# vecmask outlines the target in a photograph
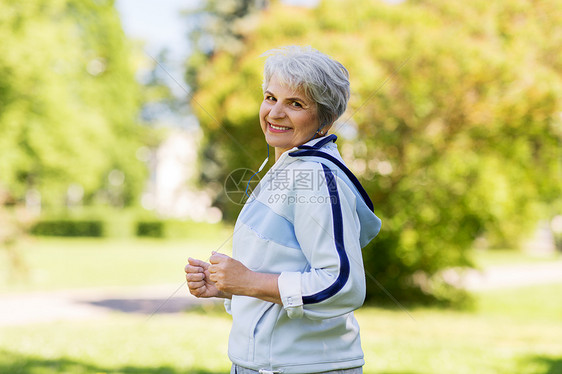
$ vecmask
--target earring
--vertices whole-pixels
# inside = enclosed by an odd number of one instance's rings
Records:
[[[319,133],[320,135],[324,135],[324,131],[320,131]]]

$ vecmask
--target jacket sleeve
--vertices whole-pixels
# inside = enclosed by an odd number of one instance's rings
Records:
[[[365,276],[359,239],[360,229],[360,222],[355,208],[356,196],[342,180],[338,181],[337,174],[322,164],[318,164],[318,169],[313,181],[318,186],[304,191],[294,191],[294,226],[295,234],[308,263],[307,269],[303,272],[284,272],[280,274],[278,285],[283,305],[290,318],[306,317],[312,319],[332,318],[355,310],[363,304],[365,296]]]

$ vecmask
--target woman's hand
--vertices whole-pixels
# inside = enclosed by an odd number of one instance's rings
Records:
[[[210,279],[210,274],[209,270],[210,264],[200,260],[189,258],[188,263],[185,267],[186,278],[189,290],[191,294],[199,298],[209,298],[213,297],[230,298],[232,295],[221,291],[217,288],[214,282]]]
[[[246,288],[251,285],[252,280],[251,277],[253,272],[240,262],[224,254],[214,252],[210,258],[211,265],[207,268],[210,274],[210,279],[218,290],[231,294],[240,295],[245,295],[247,292]]]
[[[210,259],[211,265],[207,268],[210,275],[210,280],[219,291],[231,295],[237,295],[254,297],[271,302],[281,304],[277,281],[280,274],[272,274],[255,272],[249,269],[243,263],[223,254],[214,252]]]

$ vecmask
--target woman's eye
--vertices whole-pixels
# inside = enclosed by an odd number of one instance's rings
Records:
[[[266,97],[265,95],[265,100],[271,101],[275,101],[275,98],[273,96],[269,95],[267,95]]]
[[[302,104],[298,102],[294,101],[293,103],[292,101],[292,105],[296,107],[302,108]]]

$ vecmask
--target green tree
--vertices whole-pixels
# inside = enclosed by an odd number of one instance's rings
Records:
[[[131,48],[122,30],[119,18],[112,1],[87,2],[76,0],[61,0],[49,1],[34,0],[21,2],[0,2],[0,147],[0,186],[20,202],[30,188],[39,190],[44,206],[63,205],[69,186],[74,185],[83,190],[86,201],[92,201],[97,191],[117,188],[120,202],[129,205],[140,192],[145,176],[144,166],[135,158],[135,152],[142,141],[143,131],[136,118],[140,103],[139,86],[135,79]],[[108,175],[113,171],[125,179],[120,187],[108,182]]]
[[[521,0],[477,0],[466,3],[441,0],[417,0],[394,5],[368,0],[353,1],[326,0],[313,10],[275,4],[262,13],[254,29],[246,33],[244,52],[236,55],[225,51],[217,53],[206,63],[198,66],[196,108],[211,152],[220,165],[211,170],[218,187],[231,170],[241,167],[257,168],[263,159],[264,145],[257,115],[261,97],[261,53],[273,47],[290,44],[308,44],[335,57],[347,66],[351,74],[353,92],[349,110],[334,127],[344,158],[365,186],[383,223],[381,234],[363,252],[368,273],[368,296],[373,299],[386,299],[381,284],[399,300],[428,298],[450,301],[460,295],[439,276],[442,269],[470,264],[466,254],[477,236],[485,235],[496,243],[514,244],[534,227],[536,220],[561,194],[560,147],[562,136],[562,35],[559,31],[562,19],[555,0],[532,2]],[[238,213],[217,191],[217,200],[231,219]]]

